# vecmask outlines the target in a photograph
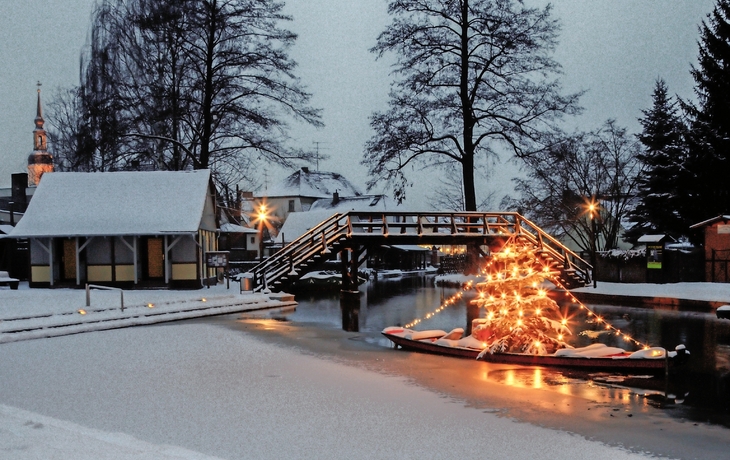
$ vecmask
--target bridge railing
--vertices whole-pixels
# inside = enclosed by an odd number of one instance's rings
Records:
[[[396,212],[379,213],[351,211],[347,214],[348,218],[349,234],[366,235],[370,234],[384,236],[391,234],[408,234],[413,235],[436,234],[446,235],[469,234],[495,235],[500,234],[514,234],[517,228],[515,213],[482,213],[478,212],[448,213],[418,213]]]
[[[568,248],[559,241],[532,222],[518,214],[518,220],[522,235],[527,237],[537,246],[548,252],[555,260],[562,261],[564,270],[573,270],[576,276],[581,277],[586,284],[590,283],[592,275],[592,265],[583,259],[576,253]]]
[[[347,230],[347,220],[346,215],[337,213],[319,224],[288,244],[280,251],[250,269],[254,276],[255,290],[260,290],[267,285],[269,281],[275,280],[295,270],[297,266],[309,260],[319,254],[326,253],[333,242],[346,236]]]

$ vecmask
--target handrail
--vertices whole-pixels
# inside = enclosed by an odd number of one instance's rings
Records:
[[[98,285],[88,284],[88,282],[85,286],[86,292],[86,306],[89,307],[91,306],[90,291],[91,288],[103,290],[116,290],[120,292],[121,311],[125,311],[123,291],[121,288],[111,287]]]

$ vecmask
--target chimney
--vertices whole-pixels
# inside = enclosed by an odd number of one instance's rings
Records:
[[[340,199],[339,200],[339,195],[338,191],[335,191],[333,194],[332,206],[333,205],[335,205],[339,203]]]
[[[21,212],[24,210],[24,207],[27,203],[26,189],[28,185],[28,173],[16,173],[11,175],[12,189],[11,195],[13,201],[19,205]]]

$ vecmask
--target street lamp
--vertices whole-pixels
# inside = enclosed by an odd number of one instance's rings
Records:
[[[264,248],[263,235],[263,231],[264,227],[267,222],[268,218],[268,209],[266,203],[261,203],[258,209],[257,216],[258,223],[259,251],[259,261],[263,261],[263,252]]]
[[[597,286],[597,231],[598,206],[592,199],[588,206],[589,219],[591,220],[591,256],[593,268],[593,274],[592,272],[593,282],[593,287],[596,288]]]

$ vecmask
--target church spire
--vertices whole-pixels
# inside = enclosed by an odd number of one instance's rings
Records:
[[[37,84],[38,87],[37,92],[37,114],[35,120],[35,125],[37,130],[43,130],[44,121],[42,113],[41,99],[40,96],[41,90],[40,88],[41,84],[39,81]]]
[[[47,172],[53,172],[53,159],[51,155],[47,150],[47,134],[44,128],[44,120],[42,114],[41,95],[40,82],[38,82],[37,97],[37,112],[35,120],[35,128],[33,132],[34,140],[34,146],[33,151],[28,158],[28,178],[29,186],[36,186],[40,181],[42,175]]]

